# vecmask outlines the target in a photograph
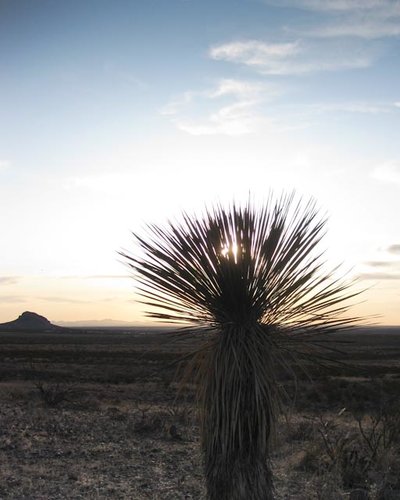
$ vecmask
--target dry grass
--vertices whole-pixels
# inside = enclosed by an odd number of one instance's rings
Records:
[[[167,348],[158,336],[117,336],[105,332],[94,335],[69,334],[49,340],[36,334],[7,336],[0,334],[0,358],[3,367],[0,393],[0,499],[114,498],[119,499],[205,499],[205,493],[199,443],[199,431],[193,404],[193,389],[189,385],[187,391],[176,400],[176,386],[173,382],[175,367],[171,363],[183,347]],[[368,490],[372,500],[399,499],[400,458],[398,437],[385,447],[381,441],[371,464],[371,451],[360,433],[357,418],[363,415],[364,432],[371,432],[372,419],[386,403],[395,413],[395,405],[390,404],[390,396],[400,392],[400,380],[394,371],[399,359],[382,359],[382,366],[386,366],[386,375],[372,380],[363,374],[369,363],[367,352],[365,360],[357,353],[362,371],[352,377],[327,374],[312,381],[300,380],[295,406],[279,421],[277,438],[272,459],[278,500],[347,499],[351,491],[361,487]],[[48,406],[37,387],[37,381],[68,391],[68,397],[54,407]],[[354,349],[358,353],[361,347],[358,342]],[[291,387],[287,381],[286,386],[290,393]]]

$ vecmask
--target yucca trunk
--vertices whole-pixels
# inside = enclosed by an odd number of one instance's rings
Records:
[[[273,483],[269,460],[269,444],[277,391],[275,381],[271,375],[273,373],[269,347],[257,328],[250,329],[237,326],[230,326],[216,334],[216,338],[212,348],[208,355],[207,369],[203,381],[203,424],[202,443],[208,499],[213,500],[269,500],[273,498]],[[256,359],[263,357],[262,373],[256,372],[260,367]],[[264,372],[268,373],[268,380],[264,376]]]

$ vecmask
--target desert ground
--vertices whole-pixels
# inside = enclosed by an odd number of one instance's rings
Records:
[[[189,381],[177,392],[185,357],[196,345],[191,339],[175,342],[162,330],[136,329],[71,329],[56,333],[0,332],[0,499],[151,499],[168,500],[205,498],[194,388]],[[277,430],[272,456],[277,499],[328,500],[367,498],[378,500],[400,499],[400,329],[369,328],[339,336],[348,340],[340,357],[344,364],[323,369],[311,364],[294,380],[282,375],[281,385],[287,392]]]

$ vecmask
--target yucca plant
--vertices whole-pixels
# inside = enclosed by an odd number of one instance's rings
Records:
[[[217,206],[198,218],[184,213],[181,222],[170,222],[164,226],[150,225],[145,236],[134,235],[141,251],[136,254],[121,253],[134,272],[143,301],[150,307],[148,314],[152,318],[186,325],[186,331],[198,334],[203,341],[202,347],[193,357],[192,367],[196,370],[200,412],[202,424],[202,441],[207,489],[209,500],[264,500],[273,498],[273,484],[270,463],[270,444],[280,398],[277,370],[278,365],[291,369],[292,361],[312,355],[311,346],[322,345],[321,335],[346,327],[357,319],[343,317],[348,308],[343,301],[351,297],[347,283],[334,279],[333,273],[324,271],[324,263],[317,248],[324,233],[325,220],[320,218],[312,201],[304,204],[289,194],[274,201],[271,196],[258,210],[249,201],[246,205]]]

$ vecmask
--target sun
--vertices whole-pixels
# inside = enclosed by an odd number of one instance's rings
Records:
[[[239,248],[237,244],[236,243],[232,243],[230,244],[226,244],[222,246],[220,253],[224,258],[228,259],[232,256],[235,263],[237,263]]]

